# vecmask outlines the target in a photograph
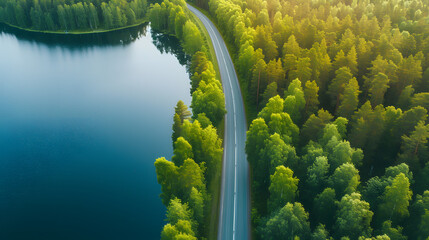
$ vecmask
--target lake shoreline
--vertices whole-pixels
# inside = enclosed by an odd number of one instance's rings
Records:
[[[92,31],[78,31],[80,30],[68,32],[60,31],[52,31],[38,30],[27,28],[20,27],[6,22],[0,22],[1,23],[13,28],[23,31],[35,33],[39,33],[57,35],[84,35],[97,34],[102,33],[113,32],[130,28],[140,26],[144,24],[149,23],[148,19],[144,18],[146,19],[141,19],[141,20],[134,24],[125,26],[123,27],[111,29],[107,29]]]

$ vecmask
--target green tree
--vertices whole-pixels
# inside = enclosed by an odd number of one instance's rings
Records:
[[[341,200],[338,205],[339,210],[338,211],[335,226],[337,237],[342,237],[347,236],[352,239],[356,239],[360,236],[370,237],[372,230],[370,226],[373,214],[368,203],[362,200],[361,199],[361,195],[358,193],[351,193],[350,195],[346,194]]]
[[[337,208],[337,203],[335,195],[336,195],[335,190],[331,188],[325,188],[322,193],[318,194],[314,200],[314,206],[313,210],[314,216],[318,223],[319,222],[320,222],[324,224],[330,229],[333,225],[335,221],[335,215]]]
[[[292,54],[285,54],[283,58],[283,67],[287,76],[290,76],[291,73],[296,70],[297,62],[298,59],[296,55]]]
[[[268,162],[269,169],[267,169],[267,179],[269,174],[273,174],[276,169],[278,165],[296,166],[297,162],[297,158],[295,148],[288,144],[287,144],[281,139],[279,134],[275,133],[269,137],[265,144],[266,147],[263,151],[264,161]],[[259,170],[264,171],[265,169],[262,168]]]
[[[429,92],[425,92],[423,93],[418,93],[413,96],[411,100],[411,106],[414,107],[421,106],[429,110]]]
[[[166,224],[163,228],[162,232],[161,233],[161,240],[174,240],[179,233],[177,229],[173,225],[169,224]]]
[[[391,240],[407,240],[407,237],[403,235],[402,234],[402,229],[404,229],[400,226],[399,226],[396,228],[391,226],[392,222],[390,221],[384,221],[382,225],[382,233],[386,234]]]
[[[335,71],[336,76],[332,81],[329,86],[327,94],[328,93],[331,97],[332,101],[332,105],[336,108],[338,108],[340,103],[341,96],[343,93],[346,87],[353,75],[352,74],[349,68],[345,67],[343,67]]]
[[[77,28],[81,29],[85,29],[88,27],[86,14],[85,11],[83,4],[80,2],[77,3],[72,5],[76,18]]]
[[[397,106],[403,109],[409,109],[411,104],[411,100],[415,90],[412,85],[408,85],[402,90],[400,94],[397,102]]]
[[[406,135],[402,136],[402,144],[401,148],[402,152],[399,156],[399,160],[408,164],[413,170],[418,171],[427,161],[429,154],[427,144],[429,137],[429,125],[425,125],[424,121],[420,121],[416,126],[414,131],[408,136]]]
[[[365,153],[367,165],[375,163],[371,159],[382,149],[380,143],[385,135],[390,130],[387,130],[389,127],[391,115],[395,116],[396,119],[398,113],[397,110],[391,107],[386,109],[382,105],[375,107],[373,110],[369,101],[362,105],[358,111],[352,116],[351,123],[351,128],[349,136],[350,143],[354,146],[362,148]],[[381,158],[378,163],[383,167],[383,162]]]
[[[208,81],[212,81],[212,79],[216,78],[216,73],[214,69],[213,65],[211,62],[208,58],[205,52],[197,51],[192,57],[192,58],[189,71],[191,74],[191,94],[198,88],[199,84],[202,80],[206,81],[207,84]]]
[[[285,112],[289,113],[289,114],[295,122],[299,123],[300,122],[302,113],[305,107],[306,103],[304,95],[304,92],[301,85],[301,81],[298,79],[294,79],[289,85],[287,90],[284,95],[285,96],[285,100],[284,104],[285,108]]]
[[[189,208],[187,203],[182,203],[181,199],[175,198],[170,201],[170,202],[167,208],[166,219],[169,223],[174,225],[178,223],[181,220],[191,221],[192,217],[192,214]]]
[[[264,193],[269,189],[267,184],[268,180],[266,176],[269,175],[269,166],[270,162],[265,160],[263,156],[265,149],[266,144],[269,138],[269,132],[268,127],[265,122],[262,118],[256,118],[252,123],[247,134],[246,147],[246,151],[248,158],[249,163],[251,168],[254,173],[252,177],[254,181],[252,185],[256,207],[261,210],[266,209],[266,199],[267,195]]]
[[[196,52],[201,50],[203,44],[203,40],[200,32],[197,26],[192,22],[188,20],[183,26],[183,47],[186,53],[193,55]]]
[[[407,219],[408,225],[406,229],[409,234],[410,239],[420,239],[424,240],[429,236],[428,227],[427,229],[428,224],[428,220],[429,202],[429,190],[425,190],[422,195],[417,194],[414,202],[410,208],[410,214],[412,217]]]
[[[280,85],[282,84],[285,77],[285,73],[282,66],[281,59],[276,60],[272,60],[268,62],[266,69],[267,75],[267,80],[268,84],[275,82]]]
[[[425,122],[428,116],[427,114],[427,110],[422,107],[418,106],[420,107],[414,107],[409,110],[405,111],[397,120],[396,125],[401,127],[399,128],[392,129],[393,134],[392,138],[395,138],[392,140],[396,140],[399,143],[401,136],[405,135],[409,135],[414,129],[415,131],[415,126],[421,121]]]
[[[428,211],[426,208],[425,213],[421,218],[421,221],[419,225],[419,235],[420,235],[419,239],[425,239],[429,238],[429,209]]]
[[[353,164],[349,163],[345,163],[336,169],[332,176],[330,178],[330,185],[334,188],[336,192],[338,197],[340,197],[344,195],[345,194],[350,194],[356,191],[356,189],[360,182],[360,178],[358,170],[355,168]]]
[[[175,113],[178,114],[182,123],[185,119],[189,119],[192,114],[191,113],[188,109],[188,108],[184,103],[183,101],[179,100],[176,105],[175,109]]]
[[[298,60],[296,62],[296,69],[291,71],[289,75],[289,78],[290,80],[298,78],[299,79],[303,82],[305,83],[311,79],[312,73],[312,69],[310,68],[311,64],[311,59],[307,57],[303,58],[298,58]]]
[[[56,24],[55,24],[53,19],[51,13],[44,13],[44,21],[46,26],[44,27],[48,30],[52,31],[56,30],[57,27]]]
[[[388,184],[388,182],[384,180],[386,179],[381,179],[377,176],[371,178],[366,182],[366,186],[362,193],[363,193],[364,198],[370,205],[373,210],[377,210],[376,206],[378,206],[380,202],[380,196],[383,195],[385,189]]]
[[[196,91],[192,95],[192,102],[191,106],[195,115],[197,115],[201,113],[205,113],[212,123],[216,126],[220,123],[226,113],[225,106],[225,99],[222,90],[219,86],[214,83],[206,83],[202,81]]]
[[[187,220],[179,220],[174,226],[169,223],[165,225],[162,232],[161,233],[161,240],[174,240],[181,239],[192,240],[196,240],[197,238],[193,236],[195,234],[194,233],[191,227],[191,222]]]
[[[317,114],[317,116],[314,114],[311,115],[304,124],[301,131],[301,141],[306,144],[309,140],[313,140],[314,141],[320,138],[323,130],[326,125],[327,124],[331,121],[333,117],[329,112],[322,109],[320,109]]]
[[[319,93],[319,88],[316,82],[317,81],[307,81],[305,84],[304,92],[305,102],[306,103],[305,108],[305,116],[309,116],[314,113],[318,110],[319,103],[319,99],[318,91]]]
[[[155,167],[157,176],[157,180],[158,182],[161,186],[161,191],[162,191],[161,195],[160,195],[164,205],[168,205],[171,199],[176,195],[177,185],[178,168],[174,163],[169,161],[164,158],[158,158],[155,162]]]
[[[209,126],[203,129],[200,124],[198,120],[196,120],[192,123],[187,120],[185,120],[182,126],[182,134],[183,138],[191,144],[193,152],[195,162],[200,165],[204,163],[207,168],[207,171],[205,171],[205,178],[208,186],[215,175],[219,174],[221,163],[223,150],[222,145],[222,140],[218,136],[216,130],[213,126]]]
[[[398,69],[397,75],[398,77],[398,81],[394,84],[393,88],[394,92],[393,93],[398,97],[406,86],[412,85],[418,82],[422,77],[422,72],[421,61],[412,56],[403,59],[403,61],[399,64]]]
[[[178,39],[183,39],[183,27],[185,24],[187,20],[187,18],[184,12],[183,11],[179,11],[175,16],[175,35],[176,35]]]
[[[393,82],[397,80],[397,65],[391,60],[384,59],[382,56],[378,55],[375,60],[372,61],[372,66],[368,69],[369,71],[369,77],[364,77],[365,80],[364,85],[366,89],[370,89],[370,84],[373,80],[378,74],[382,73],[386,75],[390,81],[394,81]]]
[[[255,169],[259,169],[257,164],[259,159],[261,155],[261,151],[265,148],[265,141],[270,137],[268,127],[265,122],[262,118],[258,118],[253,120],[251,126],[247,132],[246,147],[246,151],[250,165]]]
[[[347,134],[348,119],[341,117],[339,117],[333,122],[334,126],[335,124],[340,135],[343,139],[345,139]]]
[[[339,141],[341,142],[332,143],[332,145],[328,147],[329,156],[331,167],[331,169],[335,169],[345,163],[352,163],[358,166],[361,164],[361,161],[363,157],[363,152],[359,149],[355,149],[351,147],[349,142],[347,141]]]
[[[184,161],[182,166],[178,167],[174,163],[169,161],[164,158],[160,158],[155,161],[155,166],[157,177],[158,182],[161,186],[162,191],[161,196],[164,204],[167,204],[174,197],[179,197],[182,199],[188,199],[190,194],[193,187],[200,191],[204,190],[206,185],[205,184],[204,173],[205,167],[202,168],[196,163],[191,159],[187,159]]]
[[[205,168],[201,168],[194,160],[190,159],[186,159],[183,164],[183,165],[178,168],[178,176],[177,182],[179,189],[182,189],[182,193],[177,197],[187,198],[191,192],[191,188],[195,188],[200,191],[204,190],[205,188],[204,172]]]
[[[197,238],[188,234],[183,234],[181,233],[176,236],[176,240],[197,240]]]
[[[106,29],[112,28],[114,23],[113,22],[113,16],[110,8],[104,1],[101,5],[102,12],[104,25]],[[153,22],[153,26],[156,30],[158,26],[159,26],[157,21],[154,20],[158,18],[154,16],[157,16],[161,10],[161,8],[159,4],[155,4],[151,10],[150,15],[151,13],[151,22]]]
[[[70,5],[65,4],[64,7],[64,9],[66,13],[67,19],[68,24],[69,22],[70,29],[74,29],[76,28],[76,24],[75,17],[74,13]],[[108,20],[112,21],[110,10],[107,5],[108,4],[102,3],[101,7],[103,12],[103,17],[105,21],[109,21]],[[107,25],[106,28],[108,28]],[[111,26],[110,24],[109,26]]]
[[[358,69],[357,68],[357,53],[355,47],[356,46],[352,46],[346,56],[342,49],[340,50],[335,57],[333,64],[333,68],[335,69],[339,69],[343,67],[345,67],[349,68],[352,74],[356,74]]]
[[[270,131],[271,134],[278,133],[281,137],[283,141],[289,144],[296,144],[298,140],[299,132],[299,128],[293,122],[288,113],[274,113],[272,114],[271,115],[270,121],[268,124]]]
[[[327,157],[323,156],[318,156],[314,162],[313,165],[308,168],[307,177],[307,184],[312,192],[316,193],[321,191],[326,184],[327,184],[329,169],[329,165]]]
[[[348,118],[350,118],[355,110],[357,109],[359,103],[359,99],[358,97],[360,93],[359,88],[358,82],[357,82],[356,78],[353,78],[349,80],[349,82],[345,87],[344,92],[340,97],[341,104],[339,106],[337,113],[337,115],[342,116]]]
[[[319,137],[319,142],[324,148],[325,149],[329,148],[332,149],[343,139],[338,131],[337,127],[335,124],[329,123],[324,126],[323,131],[320,138]]]
[[[16,5],[15,4],[15,9],[14,9],[16,21],[19,26],[27,27],[27,17],[23,7],[21,6],[24,5],[25,7],[25,3],[21,2],[23,1],[18,1]]]
[[[382,73],[378,73],[371,82],[369,90],[369,94],[371,99],[372,106],[374,107],[380,104],[383,104],[384,98],[384,96],[386,92],[389,87],[389,81],[388,76]]]
[[[270,99],[278,95],[278,86],[276,82],[273,82],[269,84],[265,90],[262,96],[263,97],[262,106],[265,107],[269,100]]]
[[[403,173],[401,173],[395,177],[391,185],[386,187],[385,191],[382,197],[382,202],[379,208],[379,211],[383,219],[393,220],[395,222],[409,215],[408,208],[412,195],[412,191],[409,189],[410,185],[409,180]]]
[[[125,13],[126,15],[127,23],[130,24],[134,24],[136,21],[136,17],[135,13],[131,8],[127,8]]]
[[[33,27],[34,28],[38,30],[44,30],[43,12],[42,11],[40,8],[40,6],[38,4],[34,6],[36,7],[32,7],[30,11],[30,16]],[[12,22],[14,22],[13,20]]]
[[[270,194],[269,203],[269,209],[274,210],[284,206],[284,204],[289,202],[293,202],[297,194],[299,178],[293,177],[293,171],[290,169],[282,165],[278,165],[273,175],[270,176],[270,182],[269,190]]]
[[[255,50],[253,46],[247,41],[247,42],[243,44],[240,48],[238,56],[238,60],[236,63],[237,69],[240,75],[244,77],[245,79],[249,79],[252,72],[252,69],[257,62],[262,59],[263,61],[264,56],[261,49],[257,49]]]
[[[93,3],[89,3],[89,6],[88,13],[89,11],[88,18],[91,29],[97,29],[99,25],[99,20],[97,10]]]
[[[293,204],[288,203],[282,208],[274,213],[270,219],[266,223],[261,230],[262,239],[272,240],[277,239],[282,239],[293,240],[297,237],[304,239],[308,239],[310,232],[310,226],[308,220],[308,214],[300,203],[297,202]]]
[[[395,166],[391,166],[387,168],[386,167],[384,178],[390,183],[392,182],[395,177],[396,177],[401,173],[403,173],[410,181],[413,180],[413,173],[409,170],[409,166],[407,164],[403,163],[400,164]]]
[[[202,224],[201,224],[204,220],[204,206],[205,208],[204,201],[204,197],[203,193],[197,190],[196,188],[192,187],[190,194],[189,201],[190,208],[192,209],[193,217],[196,221],[196,222],[200,223],[200,226],[204,225]]]
[[[252,78],[250,84],[250,91],[252,98],[254,98],[257,105],[258,107],[259,103],[259,97],[263,91],[267,88],[267,80],[268,76],[266,63],[263,59],[259,59],[259,60],[254,66],[252,72]],[[269,85],[275,83],[277,87],[277,84],[278,83],[274,82]],[[274,96],[277,95],[276,93]]]
[[[269,100],[265,107],[259,112],[258,117],[264,119],[265,122],[269,122],[272,114],[275,113],[282,113],[284,108],[284,101],[281,97],[277,95]]]
[[[179,114],[176,113],[173,118],[173,123],[172,129],[173,131],[172,136],[173,144],[181,135],[181,130],[182,122],[180,117]]]
[[[265,26],[258,26],[255,28],[254,37],[254,46],[256,49],[261,48],[265,57],[265,61],[268,62],[271,60],[275,59],[278,55],[278,53],[277,46],[275,42],[272,38],[271,32],[269,28]]]
[[[176,166],[182,166],[184,161],[189,158],[193,158],[192,146],[182,137],[179,137],[174,143],[174,154],[172,158],[172,160]]]
[[[302,49],[300,47],[294,35],[291,35],[288,39],[288,40],[283,46],[283,53],[286,54],[292,54],[298,57],[300,56],[301,52]]]
[[[178,236],[183,235],[188,236],[186,237],[192,237],[194,234],[194,232],[192,228],[192,224],[191,221],[185,220],[179,220],[175,225],[176,229],[180,232],[178,235]],[[189,239],[197,239],[194,237],[192,238]],[[177,236],[175,237],[177,238]]]
[[[213,125],[209,118],[208,119],[205,113],[200,113],[199,115],[198,113],[196,120],[198,120],[200,123],[202,128],[207,128],[209,126]]]
[[[66,30],[67,32],[68,28],[68,23],[66,13],[63,6],[59,4],[57,12],[60,28]]]
[[[333,238],[329,237],[329,232],[325,229],[325,225],[321,224],[319,224],[314,231],[312,235],[312,239],[315,240],[330,240]]]

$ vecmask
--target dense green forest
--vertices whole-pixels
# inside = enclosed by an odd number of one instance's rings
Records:
[[[71,31],[75,30],[84,31],[90,31],[111,29],[118,28],[138,23],[144,19],[147,11],[148,5],[146,0],[80,0],[0,0],[0,22],[4,22],[19,27],[28,29],[48,31]]]
[[[195,5],[207,9],[228,42],[235,58],[235,64],[245,94],[248,113],[252,121],[247,136],[246,150],[252,173],[252,218],[254,238],[261,239],[429,239],[429,154],[428,147],[429,129],[428,120],[429,98],[429,2],[419,0],[393,0],[389,1],[369,0],[299,0],[215,0],[205,1],[195,0]]]
[[[151,6],[149,13],[152,28],[176,36],[180,41],[186,54],[192,56],[189,66],[189,70],[191,77],[192,115],[183,101],[179,101],[175,108],[172,139],[174,152],[171,161],[162,158],[156,159],[155,164],[157,178],[162,190],[161,199],[167,208],[166,219],[167,223],[164,227],[160,237],[164,240],[185,239],[196,239],[207,238],[209,231],[209,224],[212,219],[212,215],[213,193],[218,187],[221,172],[223,151],[222,140],[218,135],[216,127],[221,124],[225,114],[225,100],[221,84],[217,77],[208,51],[207,40],[203,38],[201,31],[190,17],[185,1],[175,0],[171,1],[165,0],[161,4],[157,3]]]

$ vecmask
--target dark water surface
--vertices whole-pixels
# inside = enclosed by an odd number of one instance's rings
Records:
[[[189,87],[189,77],[183,64],[187,61],[176,40],[169,37],[151,32],[147,25],[111,33],[81,36],[57,36],[22,32],[0,25],[0,239],[158,239],[163,224],[165,210],[159,198],[160,188],[157,183],[153,162],[159,156],[172,157],[171,130],[173,108],[180,98],[190,105]]]

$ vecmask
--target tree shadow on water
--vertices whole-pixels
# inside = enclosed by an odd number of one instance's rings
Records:
[[[189,70],[189,64],[191,60],[191,56],[188,55],[184,52],[179,40],[174,36],[170,35],[151,29],[152,42],[161,53],[173,54],[178,60],[181,65],[186,65],[188,70]]]
[[[124,29],[101,33],[81,34],[58,34],[34,32],[27,31],[15,28],[2,23],[0,23],[0,35],[5,34],[12,35],[19,40],[34,43],[43,44],[50,48],[60,47],[72,50],[80,50],[92,47],[110,47],[114,46],[127,45],[146,35],[148,26],[148,22],[141,25]]]

